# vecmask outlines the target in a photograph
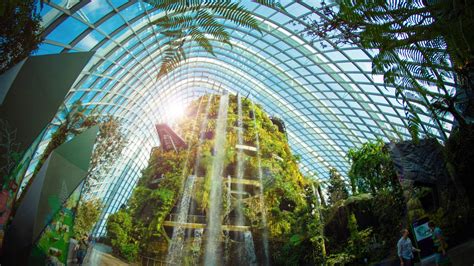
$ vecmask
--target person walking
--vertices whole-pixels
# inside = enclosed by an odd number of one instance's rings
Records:
[[[408,229],[404,229],[400,232],[402,233],[402,237],[400,239],[397,244],[397,252],[398,256],[400,259],[400,265],[403,266],[412,266],[413,264],[413,257],[414,259],[413,251],[415,251],[419,252],[420,250],[415,248],[412,244],[411,239],[407,236],[409,235],[409,231]]]
[[[77,263],[78,265],[82,265],[86,256],[87,251],[88,247],[88,236],[86,235],[84,235],[79,241],[77,245],[77,254],[76,252]]]
[[[450,263],[449,258],[448,258],[446,253],[447,245],[445,238],[442,231],[439,227],[436,226],[434,222],[430,221],[428,225],[432,233],[433,245],[434,243],[435,262],[436,266],[443,265],[447,265]]]

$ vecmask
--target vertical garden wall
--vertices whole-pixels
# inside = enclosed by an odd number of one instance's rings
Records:
[[[206,95],[192,102],[187,109],[186,117],[177,124],[176,130],[190,146],[186,149],[166,151],[159,148],[153,150],[149,164],[126,206],[109,218],[107,228],[110,242],[117,254],[128,260],[149,259],[187,264],[202,263],[206,260],[206,251],[210,246],[221,263],[241,265],[247,264],[264,263],[268,260],[284,263],[289,260],[311,261],[322,252],[319,248],[314,248],[312,243],[319,243],[317,217],[313,210],[314,193],[312,183],[299,172],[296,157],[291,154],[285,134],[275,125],[259,106],[239,96],[224,96]],[[302,258],[291,251],[304,242],[310,249],[306,249]],[[220,228],[217,237],[212,235],[212,227]],[[180,248],[177,254],[175,248]]]

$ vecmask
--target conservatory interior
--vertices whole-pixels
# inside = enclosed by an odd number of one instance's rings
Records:
[[[474,132],[474,1],[460,0],[109,0],[3,0],[0,5],[0,265],[474,265]]]

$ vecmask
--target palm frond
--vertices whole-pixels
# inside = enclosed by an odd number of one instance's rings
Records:
[[[185,60],[185,54],[182,48],[184,42],[194,42],[206,51],[214,55],[214,50],[210,39],[230,45],[230,36],[221,20],[232,23],[238,26],[256,30],[260,32],[259,22],[254,15],[238,2],[227,0],[149,0],[148,2],[156,8],[165,12],[166,14],[151,23],[159,27],[158,31],[168,38],[168,46],[164,52],[162,65],[158,74],[158,78],[170,72],[173,68],[178,66],[180,60]],[[279,10],[284,10],[283,6],[278,1],[270,0],[251,0],[255,3]],[[182,42],[179,46],[175,44]]]
[[[177,68],[186,58],[186,56],[185,52],[183,48],[184,42],[184,40],[178,43],[174,42],[169,43],[167,47],[163,53],[163,56],[161,66],[159,72],[157,76],[158,79],[164,76],[169,73],[173,70]]]

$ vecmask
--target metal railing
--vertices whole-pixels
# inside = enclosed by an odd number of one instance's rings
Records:
[[[166,261],[165,261],[154,258],[149,257],[145,256],[140,256],[141,258],[141,265],[144,266],[171,266],[176,264],[167,263]]]

